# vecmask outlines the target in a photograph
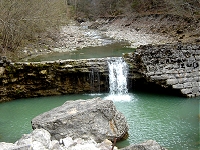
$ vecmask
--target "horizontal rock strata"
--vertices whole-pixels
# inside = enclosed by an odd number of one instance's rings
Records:
[[[149,141],[146,141],[140,144],[131,145],[121,149],[122,150],[167,150],[167,149],[160,146],[156,141],[152,140],[147,140]]]
[[[167,88],[168,87],[179,90],[184,96],[191,97],[200,96],[200,45],[190,44],[183,44],[179,43],[181,44],[177,44],[171,45],[173,44],[163,45],[151,45],[141,46],[137,49],[135,53],[131,53],[124,55],[125,59],[131,68],[138,68],[137,72],[141,74],[148,82],[153,82]]]
[[[72,60],[63,60],[44,62],[23,62],[9,63],[3,62],[0,66],[0,101],[6,101],[19,98],[28,97],[46,96],[66,94],[103,92],[108,91],[108,74],[107,59],[100,58],[98,59]]]

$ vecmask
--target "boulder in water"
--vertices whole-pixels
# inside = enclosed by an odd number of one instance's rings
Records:
[[[146,141],[140,144],[131,145],[121,149],[119,150],[168,150],[164,148],[159,145],[156,141],[152,140],[147,140],[149,141]]]
[[[42,128],[46,130],[51,134],[52,138],[58,140],[62,139],[66,137],[78,138],[89,139],[93,139],[97,142],[101,142],[106,139],[113,140],[115,137],[119,140],[127,136],[128,128],[127,122],[123,114],[116,110],[116,108],[111,100],[103,100],[100,98],[93,98],[95,99],[86,100],[66,101],[62,106],[55,108],[36,117],[32,121],[32,128],[37,129]]]

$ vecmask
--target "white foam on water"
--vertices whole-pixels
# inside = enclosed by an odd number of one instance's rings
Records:
[[[111,100],[117,102],[127,102],[132,100],[132,96],[128,94],[124,95],[115,94],[113,95],[110,94],[103,99],[107,100]]]

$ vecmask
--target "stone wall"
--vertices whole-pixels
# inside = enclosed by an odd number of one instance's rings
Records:
[[[135,53],[124,54],[124,57],[128,64],[130,68],[138,68],[137,72],[141,74],[148,82],[153,82],[163,87],[168,88],[176,89],[180,91],[184,96],[191,97],[200,96],[200,45],[190,44],[185,44],[180,43],[172,45],[173,44],[160,45],[154,46],[156,45],[151,45],[141,46],[137,49]]]

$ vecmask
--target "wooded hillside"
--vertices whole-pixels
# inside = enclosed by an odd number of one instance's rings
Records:
[[[130,14],[134,12],[141,13],[167,13],[179,15],[189,17],[195,17],[200,16],[200,0],[68,0],[68,4],[74,6],[74,10],[77,16],[83,16],[91,18],[95,18],[100,16],[113,15],[111,16],[122,15],[132,15]]]
[[[76,19],[79,18],[88,20],[89,19],[94,20],[99,17],[128,16],[139,14],[149,15],[150,14],[172,14],[181,16],[186,17],[191,17],[195,19],[200,18],[200,0],[1,0],[0,3],[0,53],[3,53],[7,51],[15,51],[30,43],[37,43],[40,38],[41,40],[41,34],[47,33],[45,35],[51,34],[51,32],[67,22],[69,13],[71,17]]]

